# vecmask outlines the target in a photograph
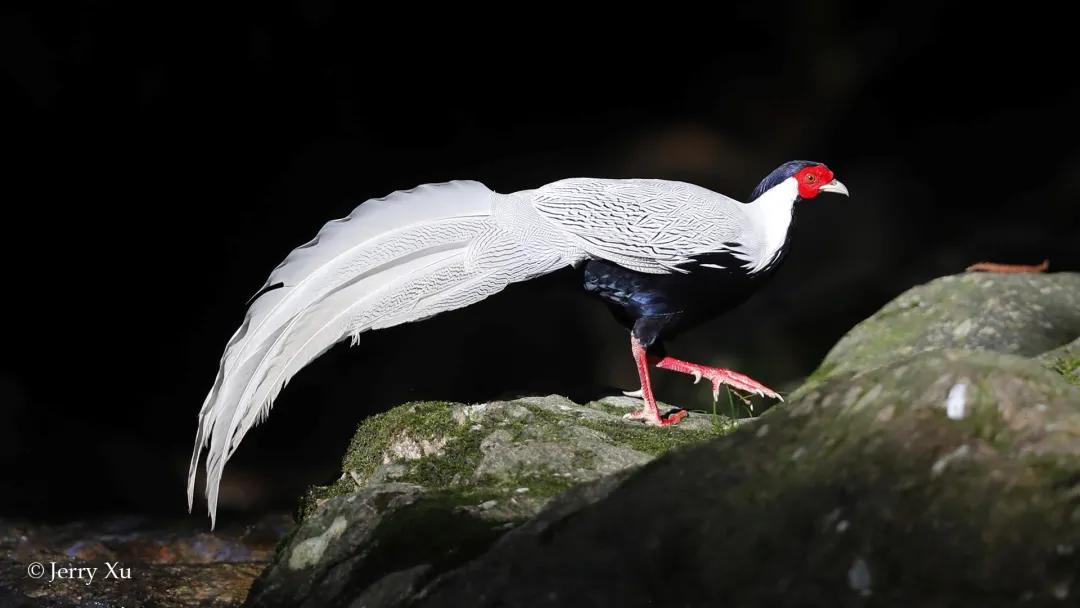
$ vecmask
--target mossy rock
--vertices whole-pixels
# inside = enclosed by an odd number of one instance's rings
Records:
[[[1080,386],[1080,337],[1068,344],[1044,353],[1038,357],[1039,361],[1049,368],[1061,374],[1067,381],[1076,386]]]
[[[679,425],[661,429],[622,419],[623,414],[642,404],[638,399],[615,397],[580,405],[564,397],[553,395],[471,405],[440,402],[420,402],[402,405],[361,423],[343,459],[343,475],[332,486],[312,488],[301,507],[301,518],[332,496],[347,495],[372,484],[390,481],[415,484],[429,491],[442,491],[460,496],[463,503],[496,501],[498,508],[486,508],[485,517],[503,520],[522,519],[535,513],[546,500],[572,485],[641,464],[674,447],[708,439],[733,427],[729,419],[713,420],[711,416],[691,416]]]
[[[1032,273],[1010,274],[968,273],[943,277],[908,290],[847,333],[828,354],[810,380],[815,381],[835,373],[876,367],[897,359],[921,353],[949,349],[1004,353],[1034,358],[1078,338],[1080,334],[1080,273]]]
[[[697,415],[672,428],[647,428],[620,418],[638,400],[612,399],[580,405],[555,395],[475,405],[412,403],[364,421],[347,453],[339,481],[310,492],[301,511],[302,523],[252,590],[251,606],[560,606],[564,605],[957,606],[1065,605],[1080,593],[1080,274],[1012,275],[971,274],[943,278],[908,291],[847,334],[790,401],[736,432],[734,422]]]
[[[563,605],[674,606],[1070,606],[1080,594],[1080,390],[1031,359],[1006,354],[946,350],[897,360],[871,370],[836,373],[747,429],[662,457],[584,501],[572,493],[560,497],[529,522],[506,535],[485,554],[444,575],[410,598],[409,606],[559,606]]]
[[[639,466],[676,447],[702,442],[734,428],[730,420],[694,414],[675,427],[655,428],[621,418],[641,401],[627,398],[610,398],[581,405],[557,395],[471,405],[437,402],[409,403],[363,421],[344,456],[342,477],[330,486],[313,488],[303,500],[298,529],[281,545],[274,562],[253,586],[248,606],[304,606],[389,605],[408,596],[435,576],[479,554],[510,529],[534,515],[555,496],[576,485],[616,475]]]

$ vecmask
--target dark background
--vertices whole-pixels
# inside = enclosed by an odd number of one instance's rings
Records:
[[[737,368],[781,390],[793,387],[849,327],[910,286],[983,260],[1032,264],[1049,257],[1053,270],[1080,270],[1080,158],[1076,114],[1080,101],[1072,18],[991,8],[945,8],[835,0],[790,6],[763,2],[665,16],[611,10],[600,23],[522,6],[502,15],[434,15],[439,26],[420,26],[420,6],[410,18],[388,19],[357,3],[315,2],[204,7],[94,3],[10,11],[0,17],[1,85],[8,103],[3,122],[4,327],[0,384],[0,515],[58,519],[109,512],[183,513],[185,473],[198,412],[226,341],[242,318],[245,303],[287,252],[363,200],[427,182],[470,177],[504,193],[571,176],[650,177],[688,180],[742,199],[775,166],[794,157],[825,161],[850,188],[852,198],[822,197],[801,205],[795,248],[773,283],[742,308],[669,345],[674,354]],[[591,394],[609,387],[636,387],[625,335],[602,307],[581,295],[571,271],[515,287],[484,303],[422,323],[366,334],[356,348],[336,348],[298,376],[282,394],[268,423],[251,433],[226,471],[222,500],[225,510],[287,508],[306,485],[333,479],[341,452],[356,424],[369,414],[412,399],[482,400],[517,391]],[[703,408],[709,391],[680,377],[658,376],[663,400]]]

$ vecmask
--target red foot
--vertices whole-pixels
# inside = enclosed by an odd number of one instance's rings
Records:
[[[645,349],[637,339],[631,336],[631,349],[637,368],[641,385],[640,394],[645,403],[645,407],[641,410],[626,414],[624,418],[641,420],[649,425],[660,426],[667,426],[676,424],[688,414],[684,409],[664,417],[661,416],[653,395],[650,381],[647,354]]]
[[[660,426],[670,426],[678,423],[688,415],[687,410],[679,410],[661,418],[656,412],[650,412],[647,407],[641,410],[633,411],[624,415],[626,419],[640,420],[644,421],[647,425]]]
[[[780,395],[766,386],[740,373],[725,369],[706,366],[692,363],[666,356],[655,365],[660,368],[687,374],[695,377],[695,383],[699,382],[703,377],[711,381],[714,400],[718,398],[720,385],[727,385],[737,390],[755,394],[764,397],[774,398],[783,401]]]

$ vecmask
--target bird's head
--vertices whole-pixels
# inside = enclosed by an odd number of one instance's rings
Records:
[[[791,184],[788,180],[792,180],[797,188],[798,198],[806,200],[815,198],[819,193],[826,192],[848,195],[848,191],[844,184],[835,179],[833,172],[823,163],[808,161],[789,161],[776,169],[765,178],[752,193],[750,200],[754,200],[772,188],[784,184]]]

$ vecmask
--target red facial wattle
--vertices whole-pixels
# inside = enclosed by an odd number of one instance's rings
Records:
[[[802,169],[795,175],[798,185],[799,196],[805,199],[811,199],[818,195],[820,187],[832,181],[834,177],[833,172],[824,165],[814,165]]]

